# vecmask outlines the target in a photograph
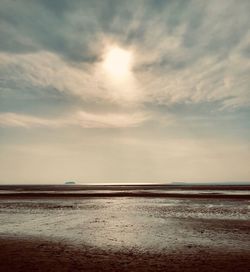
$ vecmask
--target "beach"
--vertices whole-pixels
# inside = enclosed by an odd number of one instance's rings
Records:
[[[0,271],[7,271],[249,271],[250,265],[250,244],[249,240],[250,228],[249,206],[250,202],[248,198],[220,198],[218,194],[213,198],[205,196],[195,198],[188,195],[179,197],[158,197],[152,194],[148,197],[128,196],[94,196],[82,197],[77,195],[73,196],[49,194],[39,198],[33,190],[33,196],[30,192],[24,194],[0,196],[0,215],[1,219],[0,236]]]

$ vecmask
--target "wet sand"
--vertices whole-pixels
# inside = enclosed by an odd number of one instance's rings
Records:
[[[9,198],[0,198],[0,271],[124,271],[250,271],[250,224],[249,209],[250,201],[246,199],[202,198],[132,197],[76,197],[72,198],[51,196],[46,198],[13,196]]]
[[[72,198],[79,197],[83,198],[88,197],[139,197],[186,198],[193,198],[230,199],[243,199],[250,200],[250,185],[175,185],[154,184],[134,185],[102,185],[97,185],[0,185],[0,199],[21,198]]]
[[[0,270],[8,272],[19,271],[27,272],[28,271],[62,271],[84,271],[88,272],[97,271],[143,271],[195,271],[227,271],[248,272],[250,267],[249,263],[250,253],[246,252],[215,251],[208,248],[193,249],[188,247],[184,250],[179,250],[171,252],[154,253],[150,252],[122,251],[112,251],[104,250],[88,247],[74,247],[70,245],[44,240],[22,239],[1,239],[0,256]]]

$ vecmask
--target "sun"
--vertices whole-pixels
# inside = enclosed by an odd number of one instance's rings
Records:
[[[105,70],[109,75],[118,79],[122,79],[126,77],[131,71],[132,65],[132,53],[129,51],[116,46],[112,46],[114,47],[109,48],[104,56],[103,66]]]

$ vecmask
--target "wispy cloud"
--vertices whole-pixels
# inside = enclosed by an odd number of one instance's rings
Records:
[[[0,30],[1,36],[0,49],[1,89],[8,88],[16,91],[30,89],[54,88],[55,90],[79,97],[84,101],[116,104],[121,106],[148,103],[169,105],[177,103],[195,103],[221,101],[221,108],[244,107],[250,105],[249,88],[250,81],[249,74],[250,70],[249,53],[250,34],[249,27],[250,20],[247,12],[250,8],[249,0],[238,2],[225,0],[204,2],[196,1],[138,1],[132,4],[128,2],[107,4],[103,1],[76,1],[70,4],[64,1],[55,1],[55,5],[47,1],[33,1],[31,3],[24,0],[10,4],[8,0],[2,2],[0,15],[1,25]],[[134,66],[132,83],[126,85],[122,84],[114,86],[107,81],[99,66],[106,44],[116,43],[134,52]],[[29,3],[29,11],[26,7],[25,3]],[[34,20],[38,16],[40,20]]]
[[[16,1],[0,0],[0,112],[1,148],[6,146],[5,152],[0,152],[2,178],[16,182],[29,176],[32,183],[39,176],[42,181],[56,181],[74,177],[81,179],[110,180],[148,180],[187,179],[197,180],[204,177],[208,180],[249,179],[249,162],[250,50],[250,0],[218,0],[148,0],[128,1],[106,0],[20,0]],[[115,47],[127,50],[132,57],[131,66],[125,80],[116,80],[112,72],[108,77],[103,68],[105,54]],[[113,72],[121,62],[115,61]],[[119,128],[124,128],[120,134]]]
[[[148,120],[148,116],[142,113],[124,114],[109,113],[103,114],[87,113],[89,112],[79,111],[74,114],[63,117],[57,118],[51,118],[49,119],[14,113],[0,113],[0,126],[7,127],[22,127],[27,128],[40,127],[44,127],[57,128],[71,126],[78,126],[84,128],[118,128],[135,127]]]

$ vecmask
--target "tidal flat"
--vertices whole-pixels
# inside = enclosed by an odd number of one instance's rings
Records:
[[[0,197],[0,271],[7,271],[249,271],[250,267],[250,200],[245,198],[241,199],[210,197],[206,198],[150,197],[81,197],[77,196],[68,198],[52,196],[48,197],[24,196]]]

